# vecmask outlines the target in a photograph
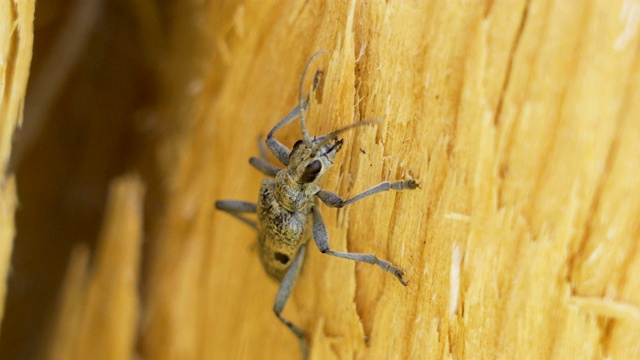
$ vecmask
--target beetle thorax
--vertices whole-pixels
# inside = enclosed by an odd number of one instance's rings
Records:
[[[284,208],[290,212],[294,212],[299,211],[304,208],[311,199],[312,194],[307,196],[308,189],[307,188],[309,184],[301,184],[294,179],[289,172],[289,169],[285,169],[276,174],[275,191],[275,197],[277,202]]]
[[[276,174],[276,186],[275,196],[278,203],[290,212],[299,211],[309,206],[313,202],[312,198],[319,190],[319,177],[333,165],[333,159],[342,146],[342,140],[335,139],[328,141],[323,137],[311,139],[308,144],[301,140],[295,144],[289,156],[289,163],[286,168]]]

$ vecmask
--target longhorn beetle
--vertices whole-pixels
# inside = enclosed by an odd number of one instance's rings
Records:
[[[216,208],[224,211],[244,222],[257,231],[259,247],[259,254],[263,267],[270,276],[280,283],[273,310],[280,321],[290,329],[299,339],[303,358],[306,358],[307,350],[304,331],[281,315],[303,263],[308,240],[311,235],[321,252],[333,256],[377,265],[397,278],[402,285],[407,285],[402,277],[404,272],[387,261],[378,259],[376,255],[334,251],[330,249],[326,227],[318,208],[318,199],[331,207],[340,208],[374,194],[392,189],[398,191],[417,188],[418,184],[413,180],[397,181],[393,183],[383,182],[345,201],[337,194],[321,189],[319,185],[319,177],[332,166],[334,158],[343,146],[343,140],[338,138],[339,134],[352,128],[373,123],[378,121],[367,121],[346,126],[323,136],[310,137],[307,131],[304,114],[308,107],[309,95],[303,100],[302,91],[305,75],[314,58],[328,52],[323,50],[313,54],[306,64],[301,76],[298,95],[298,105],[275,126],[268,134],[265,142],[267,147],[285,167],[281,168],[273,165],[267,161],[264,148],[260,143],[260,157],[251,157],[249,163],[259,171],[275,179],[267,178],[262,181],[257,204],[235,200],[222,200],[215,203]],[[273,136],[276,131],[296,118],[300,119],[302,139],[296,142],[291,151]],[[245,213],[257,213],[257,222],[244,216]],[[317,72],[313,87],[317,84]]]

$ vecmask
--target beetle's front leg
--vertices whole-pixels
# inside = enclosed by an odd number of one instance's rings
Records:
[[[293,110],[282,119],[268,134],[265,142],[268,148],[281,163],[287,166],[289,162],[289,158],[290,150],[286,146],[281,143],[273,136],[275,132],[288,123],[295,119],[299,116],[301,111],[297,105]],[[303,107],[302,111],[306,111],[307,107],[306,103],[303,103]]]
[[[343,200],[340,196],[332,192],[324,190],[320,190],[316,195],[327,205],[336,208],[340,208],[374,194],[385,191],[392,190],[401,191],[407,189],[414,189],[418,187],[418,183],[414,180],[407,180],[403,181],[397,181],[393,183],[386,181],[379,184],[347,200]]]
[[[289,157],[290,151],[286,146],[281,143],[274,137],[274,133],[282,127],[300,116],[302,112],[306,111],[308,108],[308,103],[310,97],[308,93],[304,102],[300,97],[300,104],[290,111],[268,134],[265,142],[270,151],[275,155],[282,164],[287,165],[289,164]],[[317,71],[314,77],[313,86],[314,91],[320,82],[320,78],[323,73],[321,71]],[[319,51],[312,56],[307,65],[315,56],[326,53],[326,51]],[[306,126],[302,123],[303,136],[309,137],[306,133]],[[299,109],[301,105],[303,109]]]

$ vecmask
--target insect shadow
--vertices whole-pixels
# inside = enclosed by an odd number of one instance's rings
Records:
[[[323,50],[313,54],[307,62],[302,73],[299,86],[298,105],[268,133],[265,143],[270,152],[283,164],[284,168],[271,164],[266,158],[264,147],[260,142],[260,156],[250,158],[249,163],[262,173],[271,177],[262,181],[257,203],[253,203],[236,200],[220,200],[215,203],[216,208],[224,211],[237,218],[257,231],[260,259],[267,274],[280,283],[273,309],[277,318],[293,332],[299,340],[303,359],[307,357],[307,344],[303,330],[281,315],[302,266],[308,241],[311,236],[322,253],[337,257],[376,265],[395,276],[400,283],[406,286],[403,271],[389,262],[378,258],[372,254],[331,251],[325,225],[318,207],[318,199],[330,207],[340,208],[377,193],[392,190],[417,189],[418,183],[412,179],[392,182],[385,181],[347,200],[332,192],[320,189],[319,177],[332,166],[335,157],[343,145],[343,140],[338,138],[339,134],[352,128],[379,122],[375,119],[349,125],[322,136],[310,137],[306,127],[305,114],[309,101],[309,95],[303,100],[302,90],[306,73],[313,59],[328,52]],[[273,136],[275,132],[296,118],[300,121],[302,136],[290,150]],[[244,217],[248,213],[257,213],[257,221]],[[314,81],[314,91],[317,82],[317,72]]]

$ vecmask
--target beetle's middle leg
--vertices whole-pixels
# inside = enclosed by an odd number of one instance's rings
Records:
[[[398,181],[391,183],[385,181],[353,197],[347,200],[343,200],[340,196],[332,192],[324,190],[320,190],[316,195],[324,203],[329,206],[336,208],[340,208],[374,194],[390,190],[401,191],[407,189],[414,189],[418,187],[418,183],[414,180],[406,180],[402,181]]]
[[[307,359],[307,346],[303,331],[297,326],[288,320],[284,318],[281,314],[291,293],[292,289],[299,274],[303,262],[306,249],[306,245],[302,245],[299,250],[291,266],[285,275],[281,283],[277,293],[273,309],[278,319],[292,331],[299,340],[303,359]]]
[[[246,224],[250,226],[254,229],[257,229],[256,221],[245,217],[240,213],[257,213],[257,205],[253,203],[246,202],[237,200],[221,200],[215,202],[215,207],[220,210],[222,210],[231,215],[235,217]]]
[[[403,279],[404,271],[394,266],[389,262],[384,260],[378,259],[375,255],[371,254],[353,253],[332,251],[329,247],[328,236],[325,225],[319,210],[315,205],[312,209],[313,221],[312,230],[314,239],[317,246],[322,253],[338,257],[377,265],[385,271],[394,275],[403,285],[407,285]]]

